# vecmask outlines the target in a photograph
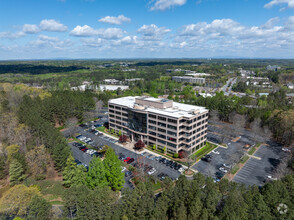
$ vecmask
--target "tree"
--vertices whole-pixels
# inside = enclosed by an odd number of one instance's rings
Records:
[[[164,146],[163,151],[164,154],[166,154],[167,150],[166,146]]]
[[[10,182],[11,185],[14,185],[24,180],[25,179],[24,170],[21,164],[16,160],[12,160],[10,164],[9,170]]]
[[[154,144],[152,148],[154,149],[152,150],[156,150],[156,145]]]
[[[27,152],[26,157],[27,163],[29,167],[29,169],[32,174],[34,178],[39,179],[44,179],[46,175],[48,160],[49,162],[49,156],[43,144],[42,146],[38,146]]]
[[[31,186],[32,187],[27,187],[23,185],[16,185],[4,193],[0,200],[0,213],[5,214],[3,215],[10,216],[17,215],[22,216],[26,214],[31,201],[34,196],[41,196],[41,195],[37,187]]]
[[[128,137],[125,135],[121,135],[119,138],[119,142],[123,143],[127,142]]]
[[[123,186],[125,181],[124,180],[124,174],[125,173],[121,172],[121,162],[117,157],[113,149],[112,148],[108,148],[103,163],[104,164],[106,177],[110,187],[115,190],[120,190]]]
[[[51,211],[52,207],[50,203],[46,200],[43,198],[39,196],[34,196],[31,201],[28,207],[28,212],[27,219],[34,220],[49,220],[51,216]]]
[[[8,171],[6,163],[6,159],[5,155],[1,155],[0,158],[0,179],[3,179],[7,176],[8,172]]]
[[[122,131],[120,129],[118,135],[121,136],[122,136]]]
[[[145,146],[144,142],[141,140],[140,140],[135,144],[134,149],[136,150],[140,150],[144,148]]]
[[[96,187],[104,187],[109,185],[108,181],[107,183],[106,171],[103,163],[100,158],[96,157],[92,159],[89,165],[89,169],[86,176],[86,184],[90,189],[94,189]]]
[[[69,187],[75,185],[83,185],[85,182],[86,177],[85,168],[82,166],[77,166],[72,155],[70,155],[67,161],[66,166],[63,172],[63,182],[64,186]]]
[[[179,154],[178,153],[174,153],[173,157],[174,155],[174,158],[178,158],[179,156]]]

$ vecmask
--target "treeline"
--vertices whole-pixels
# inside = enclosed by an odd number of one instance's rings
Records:
[[[236,183],[223,180],[215,184],[211,178],[206,178],[200,174],[196,174],[193,180],[187,180],[186,176],[181,176],[175,184],[169,179],[165,180],[163,184],[163,192],[155,195],[151,185],[148,181],[145,183],[140,183],[136,189],[132,191],[127,189],[123,191],[122,197],[118,201],[113,192],[106,188],[97,188],[90,190],[83,186],[76,186],[71,188],[66,192],[65,199],[65,217],[80,219],[175,219],[180,220],[193,219],[224,219],[253,220],[290,219],[294,219],[294,175],[287,176],[281,180],[268,183],[262,187],[255,186],[247,188],[242,185]]]
[[[94,102],[91,93],[85,93],[69,91],[54,91],[51,96],[44,99],[43,100],[38,97],[33,99],[29,96],[25,95],[19,107],[18,114],[19,122],[28,126],[31,130],[34,137],[39,144],[44,144],[49,150],[54,160],[55,164],[58,169],[62,169],[64,166],[69,155],[70,150],[66,141],[62,135],[54,126],[57,125],[63,125],[68,118],[75,117],[81,121],[83,118],[83,113],[88,110],[94,107]]]
[[[0,74],[11,73],[29,73],[35,75],[51,73],[55,73],[66,72],[74,71],[82,69],[87,69],[89,68],[78,66],[67,66],[63,67],[61,66],[39,65],[21,64],[17,64],[15,65],[0,65]]]

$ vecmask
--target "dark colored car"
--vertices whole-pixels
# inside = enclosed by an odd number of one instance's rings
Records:
[[[217,178],[221,179],[225,174],[221,172],[217,171],[215,174]]]
[[[131,176],[132,174],[132,172],[131,171],[127,171],[126,173],[125,171],[125,177]]]
[[[102,125],[100,124],[96,124],[94,125],[97,129],[97,127],[102,127]]]
[[[77,139],[83,136],[81,135],[76,136]]]
[[[78,125],[83,128],[83,127],[87,127],[85,126],[87,125],[83,124]]]
[[[134,158],[132,158],[128,160],[127,163],[128,164],[132,163],[134,160]]]

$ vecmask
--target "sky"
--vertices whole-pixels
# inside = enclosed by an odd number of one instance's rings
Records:
[[[29,59],[80,59],[103,58],[294,58],[294,0],[0,0],[0,60]]]

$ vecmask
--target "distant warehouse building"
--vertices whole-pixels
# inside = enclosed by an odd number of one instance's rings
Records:
[[[121,98],[113,99],[108,102],[109,114],[109,128],[114,129],[117,133],[120,131],[130,137],[132,141],[143,140],[145,144],[151,146],[155,145],[160,148],[166,147],[170,153],[177,153],[182,150],[190,154],[204,146],[206,142],[207,136],[208,110],[203,107],[196,106],[178,103],[171,100],[148,97],[134,97],[130,96]]]
[[[186,77],[188,76],[173,76],[172,79],[173,80],[177,82],[190,83],[205,84],[205,78],[188,77]]]

